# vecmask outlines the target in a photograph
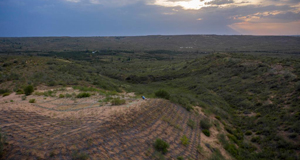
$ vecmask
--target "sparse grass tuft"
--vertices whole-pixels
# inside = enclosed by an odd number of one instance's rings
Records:
[[[82,153],[74,152],[72,156],[72,159],[77,160],[87,160],[89,157],[90,156],[86,153]]]
[[[187,125],[193,129],[196,127],[196,124],[193,120],[189,119],[187,123]]]
[[[36,103],[36,100],[35,99],[31,99],[30,98],[29,103]]]
[[[111,104],[114,105],[120,105],[125,104],[126,101],[123,99],[117,98],[115,98],[111,100]]]
[[[4,97],[10,95],[10,93],[4,93],[2,96]]]
[[[186,135],[183,135],[181,139],[181,141],[182,145],[186,146],[190,143],[189,140]]]
[[[80,93],[75,97],[78,98],[86,98],[91,96],[90,93]]]

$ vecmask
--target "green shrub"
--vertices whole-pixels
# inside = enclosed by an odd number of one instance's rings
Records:
[[[92,96],[88,93],[80,93],[75,97],[78,98],[84,98]]]
[[[215,116],[216,119],[221,120],[221,117],[219,116]]]
[[[87,160],[89,157],[87,153],[80,153],[76,152],[72,154],[72,159],[77,160]]]
[[[178,155],[177,160],[183,160],[185,159],[181,156],[179,156]]]
[[[23,99],[21,100],[26,100],[27,96],[26,98],[26,95],[25,95],[21,97]]]
[[[202,129],[206,129],[209,130],[211,126],[210,121],[209,119],[205,118],[206,119],[202,119],[200,122],[200,125]]]
[[[249,130],[245,132],[245,135],[249,136],[252,135],[252,132]]]
[[[30,85],[26,87],[25,86],[24,91],[25,95],[27,95],[27,96],[32,94],[34,90],[34,87]]]
[[[170,147],[169,144],[161,139],[157,138],[154,144],[155,149],[160,152],[164,153],[164,154],[168,152],[168,148]]]
[[[237,148],[236,148],[234,144],[229,144],[224,147],[225,149],[226,150],[232,155],[235,157],[238,156],[238,152],[239,153]]]
[[[0,89],[0,94],[9,93],[11,92],[7,89]]]
[[[30,98],[29,103],[36,103],[36,100],[35,99],[31,99]]]
[[[64,98],[65,96],[66,95],[60,94],[59,93],[59,98]]]
[[[185,146],[187,146],[189,144],[189,140],[186,135],[183,135],[181,139],[181,143]]]
[[[160,98],[169,99],[170,99],[170,94],[166,91],[161,89],[159,90],[156,92],[155,91],[155,96]]]
[[[16,94],[20,95],[18,94],[24,94],[24,91],[20,89],[19,88],[16,92]]]
[[[203,129],[202,131],[204,135],[207,135],[205,136],[210,137],[210,131],[206,129]]]
[[[196,126],[196,124],[193,120],[189,119],[187,123],[187,125],[191,127],[193,130]]]
[[[227,137],[232,141],[237,144],[238,144],[238,141],[235,135],[229,134],[227,134]]]
[[[260,143],[261,139],[259,136],[256,136],[251,138],[251,142],[258,143]]]
[[[73,96],[71,94],[67,93],[65,95],[66,98],[71,98]]]
[[[123,99],[117,98],[115,98],[111,100],[111,104],[114,105],[120,105],[125,104],[126,101]]]
[[[295,139],[298,135],[295,133],[293,133],[288,136],[290,139]]]
[[[3,97],[10,95],[10,93],[5,93],[4,92]]]

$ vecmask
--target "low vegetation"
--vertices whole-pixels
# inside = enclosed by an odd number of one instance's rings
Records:
[[[78,93],[80,94],[76,95],[76,98],[86,98],[91,96],[90,93],[83,92],[85,93]]]
[[[111,104],[114,105],[122,105],[126,103],[126,100],[125,99],[121,99],[118,97],[119,98],[114,98],[111,100]]]
[[[32,94],[34,91],[34,87],[31,85],[27,86],[24,88],[24,90],[25,95],[27,95],[27,96]]]
[[[181,144],[185,146],[186,146],[190,143],[189,140],[186,135],[183,135],[180,140],[181,140]]]
[[[112,101],[115,93],[124,91],[129,92],[135,92],[137,96],[144,95],[149,98],[154,97],[168,99],[176,105],[180,105],[193,114],[194,106],[200,106],[206,116],[213,116],[225,127],[226,133],[218,138],[225,149],[237,160],[244,159],[299,159],[300,111],[299,106],[300,98],[300,65],[298,41],[298,37],[245,37],[258,40],[245,48],[235,44],[214,47],[214,52],[211,48],[204,51],[194,49],[190,51],[149,49],[150,50],[137,50],[133,48],[125,50],[104,49],[93,54],[89,51],[77,49],[73,51],[67,50],[46,51],[42,53],[37,53],[29,50],[25,52],[17,51],[12,47],[15,41],[26,41],[12,39],[3,43],[11,44],[5,52],[0,53],[0,95],[2,96],[6,93],[18,92],[18,94],[24,94],[19,90],[31,84],[30,91],[23,90],[25,95],[31,95],[35,86],[45,85],[61,87],[71,86],[83,93],[77,95],[65,94],[66,98],[76,97],[81,98],[88,97],[90,91],[107,97],[100,102],[108,103]],[[208,137],[211,126],[215,125],[217,129],[217,124],[208,119],[202,119],[199,127],[190,119],[187,125],[192,128],[201,127],[203,133]],[[292,40],[294,45],[273,45],[282,43],[281,39]],[[40,96],[56,96],[55,92],[42,92]],[[260,45],[267,39],[278,39],[267,45]],[[171,120],[165,119],[165,121],[176,126]],[[240,40],[244,38],[233,36]],[[119,39],[113,39],[120,44]],[[214,157],[220,157],[216,152]],[[214,36],[207,36],[214,39]],[[221,39],[227,43],[226,39]],[[291,44],[288,40],[286,44]]]
[[[168,152],[168,148],[170,147],[169,144],[161,139],[157,138],[154,144],[154,148],[158,151],[163,153],[164,154]]]
[[[204,135],[207,135],[205,136],[210,137],[210,131],[207,129],[203,129],[202,131]]]
[[[155,92],[155,94],[156,97],[167,99],[167,100],[170,99],[170,94],[166,91],[161,89]]]
[[[189,119],[187,123],[187,125],[193,129],[196,128],[196,122],[192,121],[194,120]]]
[[[29,103],[36,103],[36,100],[35,99],[31,99],[30,98]]]
[[[211,126],[210,120],[207,118],[205,118],[201,120],[200,123],[201,128],[204,129],[209,130]]]

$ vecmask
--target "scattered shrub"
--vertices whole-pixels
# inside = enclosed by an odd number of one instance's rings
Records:
[[[31,99],[30,98],[29,103],[36,103],[36,100],[35,99]]]
[[[87,160],[89,157],[87,153],[81,153],[75,152],[74,154],[73,152],[72,159],[77,160]]]
[[[19,88],[16,92],[16,94],[20,95],[18,94],[24,94],[24,91],[20,89]]]
[[[178,155],[177,160],[183,160],[185,159],[181,156],[179,156]]]
[[[205,136],[210,137],[210,131],[206,129],[203,129],[202,131],[204,135],[207,135]]]
[[[249,130],[245,132],[245,135],[249,136],[252,135],[252,132]]]
[[[30,85],[26,87],[25,86],[24,91],[25,95],[27,95],[27,96],[32,94],[34,90],[34,87]]]
[[[193,120],[189,119],[187,123],[187,125],[191,127],[193,130],[196,126],[196,124]]]
[[[27,100],[25,99],[27,98],[25,94],[23,97],[22,95],[22,100]]]
[[[10,93],[5,93],[4,92],[3,97],[10,95]]]
[[[0,89],[0,94],[8,93],[11,92],[7,89]]]
[[[170,99],[170,94],[166,91],[161,89],[159,90],[156,92],[155,91],[155,96],[160,98],[169,99]]]
[[[227,137],[232,141],[237,144],[238,144],[238,141],[235,135],[229,134],[227,134]]]
[[[209,119],[205,118],[206,119],[202,119],[200,122],[200,125],[202,129],[208,129],[206,130],[210,129],[211,126],[210,121]]]
[[[60,94],[59,93],[59,98],[64,98],[65,96],[66,95]]]
[[[297,136],[297,134],[295,133],[293,133],[289,135],[290,140],[291,139],[295,139]]]
[[[111,104],[114,105],[120,105],[125,104],[126,101],[123,99],[117,98],[115,98],[111,100]]]
[[[67,93],[65,95],[66,98],[71,98],[73,96],[71,94]]]
[[[92,96],[88,93],[80,93],[75,97],[78,98],[84,98]]]
[[[256,136],[251,138],[251,142],[258,143],[260,143],[261,139],[259,136]]]
[[[55,155],[55,152],[53,151],[51,151],[49,156],[52,157],[56,156]]]
[[[168,152],[169,144],[161,139],[157,138],[154,144],[154,146],[156,150],[161,152],[164,153],[164,154]]]
[[[215,116],[216,119],[221,120],[221,117],[219,116]]]
[[[182,145],[187,146],[189,144],[189,140],[186,135],[183,135],[181,139],[181,141]]]

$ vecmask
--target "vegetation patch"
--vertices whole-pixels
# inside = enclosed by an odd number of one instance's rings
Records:
[[[187,125],[193,129],[196,127],[196,122],[192,121],[194,120],[189,119],[187,123]]]
[[[154,148],[158,151],[163,153],[164,154],[168,152],[168,148],[170,147],[169,144],[161,139],[157,138],[154,144]]]
[[[202,129],[206,129],[209,130],[211,126],[210,120],[207,118],[203,118],[205,119],[200,120],[200,125]]]
[[[25,95],[27,95],[27,96],[32,94],[34,90],[34,87],[31,85],[27,86],[24,88],[24,90]]]
[[[114,98],[111,100],[111,104],[114,105],[122,105],[126,103],[126,100],[125,99],[121,99],[118,97],[119,98]]]
[[[4,97],[10,95],[10,93],[4,93],[2,96]]]
[[[72,159],[77,160],[87,160],[89,157],[90,156],[86,153],[82,152],[74,152],[72,156]]]
[[[89,93],[83,92],[85,93],[80,93],[75,97],[78,98],[86,98],[91,96],[90,93]]]
[[[29,103],[36,103],[36,100],[35,99],[31,99],[30,98]]]
[[[180,140],[181,140],[181,144],[185,146],[186,146],[190,143],[189,140],[186,135],[183,135]]]
[[[156,97],[163,98],[169,100],[170,98],[170,94],[166,91],[162,89],[161,89],[157,91],[156,90],[155,95]]]
[[[207,129],[202,129],[203,134],[207,136],[208,137],[210,137],[210,131]]]

